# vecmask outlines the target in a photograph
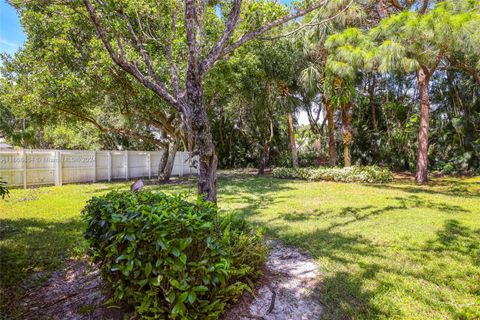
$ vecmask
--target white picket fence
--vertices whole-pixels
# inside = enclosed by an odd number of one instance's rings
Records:
[[[54,185],[60,186],[65,183],[78,183],[119,180],[127,180],[133,178],[151,178],[157,176],[160,159],[163,151],[100,151],[72,150],[0,150],[0,177],[10,186],[23,186]],[[188,152],[176,152],[172,175],[178,176],[198,174],[198,157],[191,158]]]

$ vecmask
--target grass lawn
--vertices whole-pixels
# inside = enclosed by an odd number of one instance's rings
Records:
[[[269,235],[280,238],[285,242],[308,250],[321,265],[322,277],[319,288],[327,319],[480,319],[480,177],[460,179],[436,179],[428,186],[420,187],[405,181],[382,185],[372,185],[282,180],[266,177],[231,175],[219,179],[219,205],[223,212],[233,212],[264,227]],[[72,185],[25,190],[13,190],[8,201],[0,201],[0,271],[2,308],[12,308],[12,294],[20,295],[24,289],[41,281],[42,277],[31,278],[37,272],[45,277],[68,257],[84,255],[85,245],[81,235],[83,228],[79,213],[87,199],[116,188],[128,188],[126,183],[100,184]],[[168,192],[196,192],[193,184],[156,187]]]

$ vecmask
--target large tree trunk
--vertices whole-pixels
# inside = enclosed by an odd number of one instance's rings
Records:
[[[189,78],[193,75],[189,72],[188,78],[186,82],[187,100],[187,105],[186,110],[188,122],[194,142],[194,153],[199,155],[199,172],[198,193],[203,195],[204,199],[209,201],[216,202],[216,173],[218,160],[216,155],[207,113],[204,104],[204,100],[203,89],[200,78]]]
[[[164,152],[160,160],[158,172],[158,180],[162,182],[168,182],[170,179],[173,168],[175,158],[178,147],[178,143],[174,140],[173,141],[169,143],[168,147]]]
[[[298,168],[299,165],[298,160],[297,150],[295,138],[295,133],[292,113],[289,112],[287,115],[288,121],[289,136],[290,142],[291,153],[292,159],[292,163],[294,168]]]
[[[429,74],[422,69],[417,72],[417,81],[419,86],[420,102],[420,125],[418,139],[417,168],[416,166],[416,182],[420,184],[425,184],[428,180],[427,176],[428,172],[428,141],[429,119],[429,109],[430,105],[429,100]]]
[[[352,122],[351,107],[351,103],[349,102],[342,107],[342,139],[343,143],[344,161],[344,167],[351,167],[351,145],[353,140],[352,131]]]
[[[326,110],[328,125],[328,133],[329,155],[329,163],[332,167],[336,165],[337,155],[335,137],[334,112],[332,103],[328,100],[327,99],[326,106]]]

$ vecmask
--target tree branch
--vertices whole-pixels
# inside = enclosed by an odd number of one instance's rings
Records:
[[[101,40],[112,59],[112,60],[124,70],[136,78],[141,83],[148,88],[156,93],[166,101],[178,109],[179,109],[178,101],[171,95],[162,83],[156,83],[151,81],[144,75],[141,72],[135,64],[135,63],[127,61],[123,52],[119,55],[110,43],[110,40],[105,30],[102,25],[94,7],[92,5],[89,0],[83,0],[85,6],[94,25]]]
[[[71,115],[79,119],[92,124],[101,132],[109,132],[118,133],[134,137],[140,140],[145,141],[150,141],[150,142],[163,147],[167,147],[166,146],[165,142],[154,138],[142,135],[134,131],[128,129],[122,128],[105,127],[100,124],[94,119],[90,117],[73,111],[69,109],[65,109],[56,105],[54,108],[63,112]]]
[[[329,17],[317,22],[304,24],[297,28],[285,34],[274,37],[264,38],[260,38],[260,40],[274,40],[292,35],[301,30],[307,27],[317,26],[333,20],[349,9],[353,2],[353,0],[351,0],[344,8],[332,16]]]
[[[462,70],[468,73],[474,78],[478,85],[479,84],[480,86],[480,73],[474,68],[463,63],[458,62],[451,59],[449,59],[449,60],[451,64],[450,68]]]
[[[257,29],[247,33],[242,36],[236,41],[232,44],[226,47],[220,52],[215,60],[205,60],[203,64],[201,69],[203,73],[207,72],[220,58],[228,54],[247,42],[279,25],[283,24],[294,19],[305,15],[323,6],[327,3],[327,0],[324,0],[304,9],[299,10],[294,13],[288,15],[277,19]]]
[[[240,16],[241,8],[242,4],[242,0],[235,0],[235,2],[228,18],[225,23],[225,28],[218,42],[210,51],[207,56],[202,63],[202,70],[208,70],[207,67],[213,65],[215,61],[219,58],[225,46],[230,39],[237,24]]]

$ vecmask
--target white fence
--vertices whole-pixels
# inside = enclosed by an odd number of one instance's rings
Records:
[[[62,150],[0,150],[0,176],[10,186],[20,186],[24,187],[42,185],[60,185],[67,183],[106,181],[145,177],[151,178],[158,175],[158,168],[161,156],[163,151],[90,151],[80,150],[76,151]],[[191,158],[187,152],[176,152],[172,175],[178,176],[198,174],[198,157]]]

